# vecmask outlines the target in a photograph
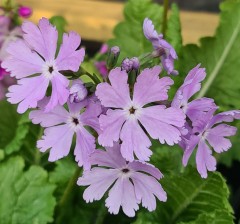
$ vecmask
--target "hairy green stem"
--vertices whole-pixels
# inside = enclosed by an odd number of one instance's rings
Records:
[[[163,5],[164,8],[162,22],[162,33],[165,38],[167,27],[167,18],[168,12],[169,0],[164,0]]]
[[[107,210],[104,203],[103,202],[97,213],[97,216],[95,221],[94,224],[102,224],[104,221],[105,217],[107,213]]]
[[[57,208],[58,212],[58,216],[56,222],[57,223],[61,224],[62,223],[62,219],[64,216],[64,212],[63,212],[65,207],[70,199],[73,191],[74,186],[75,187],[77,180],[80,175],[82,169],[78,167],[77,168],[74,174],[71,179],[70,179],[66,188],[58,204]]]

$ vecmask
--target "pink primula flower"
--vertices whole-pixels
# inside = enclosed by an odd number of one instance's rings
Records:
[[[240,119],[240,110],[234,110],[220,113],[216,115],[213,115],[216,109],[214,109],[198,118],[195,122],[191,131],[191,134],[188,140],[185,140],[185,146],[183,158],[183,165],[186,166],[188,162],[189,158],[193,152],[193,150],[197,147],[196,159],[197,169],[202,178],[207,178],[207,171],[215,171],[217,162],[212,153],[211,147],[216,153],[221,153],[228,150],[232,146],[231,141],[227,138],[235,135],[237,131],[237,128],[226,124],[221,122],[231,122],[235,119]]]
[[[129,161],[134,161],[134,153],[138,159],[142,161],[148,161],[152,153],[152,152],[149,148],[151,145],[151,141],[145,132],[142,127],[143,126],[148,134],[154,139],[158,139],[163,145],[165,142],[169,145],[179,143],[181,134],[179,130],[185,123],[185,116],[181,109],[171,107],[167,108],[163,105],[148,105],[151,103],[158,101],[163,101],[168,99],[168,90],[173,83],[172,79],[168,77],[159,78],[159,74],[161,71],[161,66],[156,66],[151,69],[144,69],[137,78],[134,88],[133,93],[131,98],[128,82],[128,74],[119,68],[113,69],[109,75],[110,84],[106,83],[102,83],[97,86],[96,95],[99,99],[104,107],[108,108],[106,115],[100,115],[100,125],[102,132],[99,136],[98,140],[101,145],[112,147],[114,142],[122,139],[121,152],[124,158]]]
[[[68,86],[69,84],[69,80],[59,72],[65,70],[78,71],[80,65],[84,58],[85,52],[83,48],[78,50],[81,41],[80,37],[77,33],[73,32],[63,34],[63,41],[58,54],[56,56],[57,48],[58,33],[55,27],[50,24],[49,20],[42,18],[39,22],[38,26],[30,22],[26,22],[22,25],[23,35],[23,40],[19,40],[10,44],[7,51],[10,55],[1,65],[9,72],[12,77],[16,77],[18,81],[17,85],[11,86],[7,95],[9,102],[15,104],[19,103],[18,108],[18,113],[24,113],[29,108],[36,108],[38,102],[45,97],[49,83],[52,87],[52,90],[50,99],[44,110],[48,112],[59,104],[62,105],[67,101],[69,94]]]
[[[45,152],[46,150],[50,149],[49,161],[55,161],[59,159],[68,155],[72,144],[74,134],[76,134],[76,145],[74,150],[75,160],[77,161],[79,166],[83,166],[86,169],[90,169],[89,156],[95,149],[95,137],[85,128],[90,127],[99,132],[99,128],[98,117],[101,112],[101,104],[88,99],[80,103],[68,103],[69,112],[64,107],[59,105],[54,108],[51,112],[46,113],[43,109],[48,102],[49,101],[44,99],[40,102],[40,109],[30,112],[29,118],[31,119],[34,124],[40,124],[41,126],[46,128],[43,135],[42,139],[37,142],[37,146],[41,152]],[[81,110],[86,109],[83,111]]]
[[[158,180],[163,177],[160,171],[152,165],[146,163],[142,163],[136,160],[128,163],[121,155],[120,150],[120,146],[117,142],[112,148],[107,148],[106,151],[100,150],[95,151],[91,156],[92,165],[97,165],[100,167],[94,167],[89,171],[85,171],[82,177],[79,178],[77,184],[80,186],[89,186],[84,192],[83,197],[86,202],[92,202],[95,200],[100,200],[106,192],[110,189],[109,192],[108,197],[105,202],[110,213],[114,214],[118,214],[121,206],[123,211],[127,216],[131,217],[135,216],[135,211],[139,210],[139,204],[142,203],[142,206],[146,208],[150,211],[156,210],[156,198],[164,202],[167,200],[167,196]]]

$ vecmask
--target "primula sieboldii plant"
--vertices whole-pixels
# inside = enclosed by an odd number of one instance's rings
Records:
[[[148,41],[152,44],[152,52],[144,57],[138,55],[124,59],[119,66],[118,59],[121,51],[118,46],[109,47],[104,45],[100,52],[100,57],[107,52],[107,60],[95,63],[103,77],[88,73],[81,65],[85,55],[85,50],[80,47],[81,39],[76,32],[63,33],[62,42],[58,47],[58,31],[46,18],[42,18],[37,25],[30,22],[24,22],[21,28],[22,32],[21,36],[9,44],[6,51],[8,55],[1,64],[2,68],[18,81],[10,87],[6,96],[9,102],[13,104],[18,104],[18,112],[23,113],[30,109],[29,117],[33,124],[39,124],[44,130],[43,134],[37,143],[37,148],[42,152],[49,151],[49,161],[53,162],[69,155],[71,147],[74,147],[73,153],[78,166],[83,168],[83,173],[76,183],[80,186],[87,186],[83,194],[83,198],[87,203],[104,198],[106,206],[111,214],[118,214],[121,207],[126,216],[133,217],[141,205],[150,211],[156,210],[157,200],[163,202],[167,201],[167,194],[159,181],[163,176],[159,169],[151,164],[151,159],[153,152],[151,148],[153,139],[158,141],[160,145],[179,145],[183,150],[182,165],[186,166],[194,150],[196,151],[196,167],[202,178],[207,178],[208,171],[216,171],[216,161],[213,152],[221,153],[231,148],[229,137],[236,134],[237,128],[226,124],[240,118],[240,110],[232,110],[215,114],[218,108],[213,99],[205,97],[199,98],[193,98],[200,90],[206,75],[205,69],[199,64],[190,71],[182,84],[175,93],[173,100],[169,99],[169,91],[174,82],[170,75],[178,75],[178,71],[174,67],[174,62],[178,58],[175,50],[164,38],[162,34],[157,33],[151,20],[147,18],[143,21],[143,33]],[[92,81],[90,86],[81,76],[86,74]],[[157,63],[150,66],[146,61],[155,59]],[[22,9],[21,14],[30,14]]]

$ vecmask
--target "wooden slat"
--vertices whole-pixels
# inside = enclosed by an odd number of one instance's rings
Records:
[[[21,4],[33,7],[34,13],[30,20],[37,22],[42,17],[46,17],[48,18],[54,15],[63,15],[67,20],[69,24],[68,29],[70,30],[74,30],[80,34],[84,38],[90,40],[105,41],[112,37],[112,29],[117,23],[123,19],[123,4],[119,2],[115,2],[87,0],[18,0]],[[218,23],[218,16],[217,14],[189,12],[183,11],[180,15],[182,23],[182,31],[184,43],[192,43],[197,42],[200,37],[205,36],[213,35]]]

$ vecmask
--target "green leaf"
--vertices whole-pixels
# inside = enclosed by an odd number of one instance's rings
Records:
[[[240,102],[239,98],[240,94],[240,78],[239,74],[240,62],[238,59],[240,56],[240,51],[238,50],[240,47],[240,0],[230,0],[223,2],[220,6],[221,10],[219,26],[214,37],[205,37],[200,40],[200,46],[194,45],[188,45],[183,48],[183,57],[180,61],[182,68],[181,75],[185,76],[190,69],[200,63],[201,63],[203,67],[206,67],[207,75],[206,79],[203,83],[203,87],[198,96],[199,97],[205,96],[213,98],[221,110],[238,109],[240,108]],[[233,147],[226,153],[219,154],[219,161],[230,167],[233,159],[240,161],[239,139],[239,135],[232,138]],[[177,87],[181,84],[179,81],[179,77],[177,77]]]
[[[171,146],[160,144],[159,141],[155,140],[152,140],[152,145],[151,150],[153,151],[153,155],[151,157],[151,163],[158,168],[159,168],[162,173],[166,174],[175,173],[175,174],[180,172],[183,168],[182,161],[182,155],[183,153],[181,148],[177,145]]]
[[[157,206],[157,210],[151,214],[147,212],[141,212],[138,216],[138,218],[135,224],[147,223],[148,224],[177,224],[181,222],[187,222],[194,221],[203,214],[208,215],[219,210],[224,211],[230,216],[232,215],[232,209],[228,201],[229,191],[224,179],[219,173],[209,173],[208,179],[202,179],[195,169],[191,168],[186,171],[185,173],[181,174],[166,175],[161,181],[163,187],[167,193],[168,199],[166,203],[159,202]]]
[[[57,198],[59,198],[63,195],[64,191],[65,190],[67,185],[74,173],[77,167],[77,165],[75,161],[72,161],[70,157],[66,157],[56,162],[56,166],[54,170],[51,173],[50,171],[49,178],[50,182],[55,184],[57,185],[56,194]]]
[[[58,45],[59,47],[62,42],[63,33],[65,32],[65,29],[67,25],[67,22],[64,17],[60,16],[54,16],[50,18],[50,21],[52,25],[56,26],[56,27],[58,31]]]
[[[16,106],[12,105],[5,101],[1,101],[0,104],[0,109],[1,113],[0,120],[0,148],[4,150],[7,155],[17,151],[22,147],[23,141],[27,134],[29,130],[29,121],[27,117],[29,115],[26,115],[28,114],[20,115],[16,112]]]
[[[161,23],[163,8],[158,4],[152,3],[152,0],[131,0],[126,3],[124,10],[124,14],[125,20],[117,25],[114,30],[114,34],[115,38],[107,42],[111,46],[115,46],[115,45],[120,47],[121,53],[118,62],[121,62],[123,58],[128,57],[132,57],[137,56],[137,57],[144,53],[151,52],[152,50],[152,46],[150,42],[144,37],[142,26],[143,26],[143,22],[146,17],[150,18],[153,22],[157,30],[160,31],[161,27]]]
[[[166,37],[167,41],[169,41],[176,51],[178,55],[178,57],[181,53],[182,49],[182,42],[181,27],[181,23],[180,19],[179,10],[176,4],[172,4],[171,8],[171,12],[169,17],[167,26]]]
[[[239,58],[240,54],[239,47],[240,49],[240,1],[228,1],[225,3],[221,4],[220,24],[214,37],[205,37],[200,40],[200,46],[194,45],[187,45],[183,50],[183,59],[181,60],[182,70],[181,74],[186,75],[188,71],[199,63],[201,63],[203,67],[206,67],[207,75],[202,88],[198,96],[199,97],[205,96],[214,98],[217,104],[224,109],[235,108],[240,108],[240,102],[239,98],[240,94],[240,78],[239,74],[240,62]]]
[[[6,146],[4,152],[8,155],[14,152],[19,151],[24,142],[25,139],[28,133],[30,128],[29,124],[30,122],[28,118],[28,112],[21,117],[20,118],[18,122],[16,132],[14,137]]]
[[[216,211],[212,213],[208,213],[199,215],[198,219],[194,221],[188,222],[182,222],[179,224],[234,224],[233,218],[230,214],[223,210],[216,210]]]
[[[48,175],[46,171],[39,167],[35,166],[30,167],[27,171],[23,171],[24,167],[24,160],[20,157],[14,157],[3,163],[0,163],[0,177],[1,181],[0,188],[1,195],[0,206],[0,223],[9,224],[16,223],[21,224],[27,224],[38,223],[42,224],[47,223],[53,221],[52,217],[55,204],[55,200],[52,194],[53,194],[54,188],[56,187],[48,182]]]

